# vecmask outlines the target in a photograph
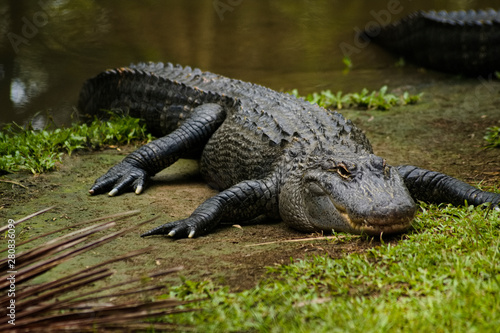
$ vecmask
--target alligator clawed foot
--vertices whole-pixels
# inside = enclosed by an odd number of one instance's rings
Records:
[[[112,197],[123,193],[127,190],[133,190],[136,194],[140,194],[143,190],[149,177],[146,171],[131,164],[126,161],[123,161],[112,168],[104,175],[96,180],[89,192],[92,195],[102,194],[108,191],[108,196]]]
[[[146,237],[156,235],[166,235],[173,238],[193,238],[196,236],[197,230],[196,226],[189,223],[188,219],[184,219],[164,224],[142,234],[141,233],[141,237]]]

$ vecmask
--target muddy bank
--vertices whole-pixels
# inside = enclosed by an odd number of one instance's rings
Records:
[[[159,218],[114,241],[83,256],[59,270],[67,270],[73,266],[81,268],[135,249],[154,246],[148,254],[116,265],[117,274],[111,278],[119,280],[129,276],[140,276],[148,272],[180,265],[186,266],[181,275],[194,280],[211,279],[234,290],[240,290],[252,287],[263,277],[265,267],[289,262],[290,258],[303,258],[308,255],[323,254],[338,257],[378,245],[378,240],[359,238],[309,242],[279,243],[279,241],[314,236],[290,230],[282,223],[274,222],[258,225],[239,225],[238,221],[204,237],[176,241],[163,237],[139,238],[139,234],[160,224],[186,217],[202,202],[215,193],[197,174],[197,161],[182,160],[156,176],[150,187],[140,196],[130,193],[112,198],[105,196],[88,196],[87,191],[94,180],[135,148],[133,146],[92,153],[81,153],[65,158],[58,171],[37,176],[18,174],[2,176],[0,184],[0,218],[4,221],[20,218],[43,208],[54,205],[55,209],[31,220],[22,227],[20,238],[32,237],[63,227],[70,229],[75,223],[101,216],[131,210],[140,210],[141,214],[117,224],[126,226],[155,217]],[[392,164],[412,164],[447,173],[474,184],[481,182],[487,186],[500,186],[500,150],[484,150],[483,134],[488,126],[500,126],[500,112],[497,107],[500,99],[500,83],[473,79],[463,80],[448,78],[443,81],[424,83],[416,87],[401,87],[425,92],[421,102],[415,106],[395,107],[390,112],[374,111],[341,111],[367,133],[377,154],[386,158]],[[265,242],[276,242],[268,245],[249,246]],[[395,243],[404,235],[390,239]]]

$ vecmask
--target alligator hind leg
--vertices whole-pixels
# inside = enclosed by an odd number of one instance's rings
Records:
[[[187,153],[195,149],[199,149],[203,147],[211,136],[224,120],[226,115],[225,111],[221,105],[209,103],[197,107],[193,110],[191,116],[183,122],[180,127],[171,133],[159,139],[153,141],[143,146],[129,155],[121,162],[113,167],[104,175],[98,178],[92,187],[89,191],[90,194],[100,194],[109,191],[110,197],[121,193],[131,188],[137,194],[141,193],[148,179],[153,176],[158,172],[172,164],[182,156]]]
[[[500,206],[500,193],[496,193],[483,191],[476,188],[455,178],[436,172],[423,169],[414,166],[405,165],[397,167],[399,173],[403,178],[406,185],[412,197],[417,200],[434,203],[450,203],[457,206],[464,205],[465,203],[476,206],[486,203],[492,203],[493,206]]]
[[[245,221],[250,220],[262,214],[278,214],[277,188],[276,181],[272,178],[262,180],[250,180],[241,182],[223,191],[201,204],[188,218],[168,223],[155,228],[141,235],[141,237],[156,235],[166,235],[177,238],[189,237],[190,238],[205,234],[218,225],[221,220],[226,220],[230,221],[235,219]]]

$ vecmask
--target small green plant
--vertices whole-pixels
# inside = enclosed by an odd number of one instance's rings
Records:
[[[414,104],[416,104],[421,98],[423,94],[424,93],[420,93],[416,95],[412,95],[405,91],[402,96],[403,105]]]
[[[388,110],[393,106],[398,104],[402,105],[413,104],[417,103],[421,98],[423,94],[412,95],[406,91],[401,96],[397,96],[387,92],[388,88],[387,86],[383,86],[379,91],[370,91],[365,88],[359,93],[352,93],[344,94],[340,91],[334,94],[329,90],[324,90],[319,93],[315,92],[304,97],[308,102],[327,108],[341,109],[344,107],[354,107],[368,109]],[[297,97],[301,97],[296,88],[289,93]]]
[[[484,138],[487,142],[487,143],[486,147],[491,148],[500,148],[500,127],[495,126],[493,127],[488,127],[485,135]]]
[[[347,56],[344,56],[342,60],[342,61],[345,66],[342,72],[343,72],[344,75],[347,75],[352,68],[353,66],[351,59]]]
[[[96,119],[90,124],[74,124],[68,128],[63,128],[36,130],[29,126],[25,128],[14,123],[6,125],[0,132],[0,173],[9,173],[26,170],[36,174],[52,170],[56,167],[57,163],[62,161],[64,153],[70,154],[79,149],[94,150],[104,146],[125,144],[129,144],[133,141],[152,141],[152,136],[146,132],[145,125],[141,124],[139,119],[127,117],[115,117],[105,121]]]
[[[406,64],[406,62],[404,58],[402,57],[401,56],[395,64],[395,67],[404,67]]]
[[[351,59],[349,57],[345,56],[342,60],[344,65],[345,65],[347,69],[351,69],[353,65]]]

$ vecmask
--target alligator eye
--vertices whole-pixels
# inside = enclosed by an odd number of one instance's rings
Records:
[[[347,167],[344,163],[339,163],[337,166],[337,172],[341,177],[345,179],[349,179],[351,177],[351,173]]]

